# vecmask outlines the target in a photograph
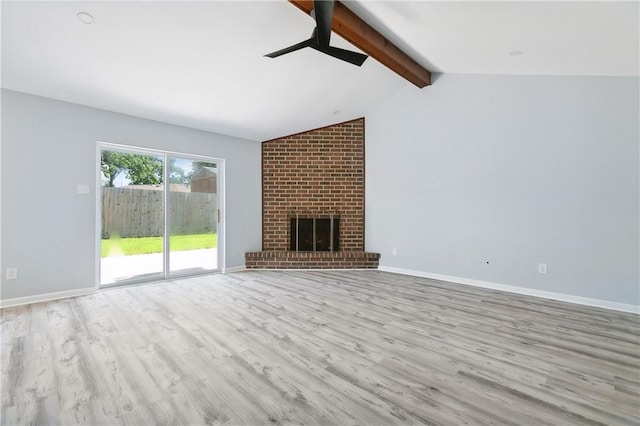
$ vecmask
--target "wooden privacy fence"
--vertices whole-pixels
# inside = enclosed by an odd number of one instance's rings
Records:
[[[131,237],[163,236],[163,190],[130,188],[102,187],[102,238],[106,239],[116,235],[124,238]],[[179,235],[209,233],[216,233],[216,194],[183,192],[169,192],[169,218],[171,235]]]

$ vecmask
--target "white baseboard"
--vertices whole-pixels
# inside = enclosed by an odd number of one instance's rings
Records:
[[[250,269],[245,269],[248,271],[297,271],[307,272],[309,271],[318,272],[344,271],[366,271],[377,270],[374,268],[252,268]]]
[[[224,273],[231,273],[245,271],[246,269],[247,268],[243,265],[239,266],[237,266],[225,268],[223,272]]]
[[[478,287],[543,298],[572,303],[637,314],[640,314],[640,306],[598,299],[589,298],[553,292],[539,290],[523,287],[509,285],[458,277],[392,267],[383,266],[379,266],[378,270],[388,272],[400,274],[433,279]]]
[[[29,304],[48,301],[80,296],[92,294],[96,292],[96,288],[92,287],[90,288],[86,288],[63,291],[16,298],[6,299],[0,299],[0,308],[19,306]]]

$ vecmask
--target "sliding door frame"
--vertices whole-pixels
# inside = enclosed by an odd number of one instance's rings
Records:
[[[95,222],[95,285],[96,289],[169,280],[184,277],[224,272],[226,258],[225,253],[226,229],[225,222],[225,159],[216,157],[190,154],[185,153],[98,141],[96,145],[96,158],[95,205],[96,209]],[[143,279],[134,279],[102,286],[101,281],[101,247],[102,225],[102,191],[101,154],[103,150],[107,150],[135,154],[161,156],[163,160],[163,215],[164,219],[163,240],[163,271],[161,278]],[[170,221],[168,205],[170,188],[169,173],[169,157],[177,157],[193,161],[212,162],[217,165],[216,197],[217,213],[217,268],[200,273],[170,273]]]

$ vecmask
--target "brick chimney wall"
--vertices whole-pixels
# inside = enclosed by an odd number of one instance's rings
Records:
[[[290,214],[305,214],[318,214],[336,212],[340,215],[340,252],[364,251],[364,118],[354,120],[262,143],[263,174],[263,251],[289,251]]]
[[[262,145],[263,171],[263,251],[245,253],[245,261],[247,269],[327,269],[378,268],[380,253],[364,253],[364,118],[354,120],[265,142]],[[339,252],[318,252],[290,251],[290,220],[297,214],[301,217],[324,216],[334,212],[340,219]]]

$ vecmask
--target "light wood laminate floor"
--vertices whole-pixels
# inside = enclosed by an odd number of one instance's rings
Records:
[[[621,425],[640,423],[640,329],[639,316],[377,271],[251,271],[100,291],[93,295],[2,310],[2,424],[168,425],[173,424],[305,424],[366,425],[423,424]]]

